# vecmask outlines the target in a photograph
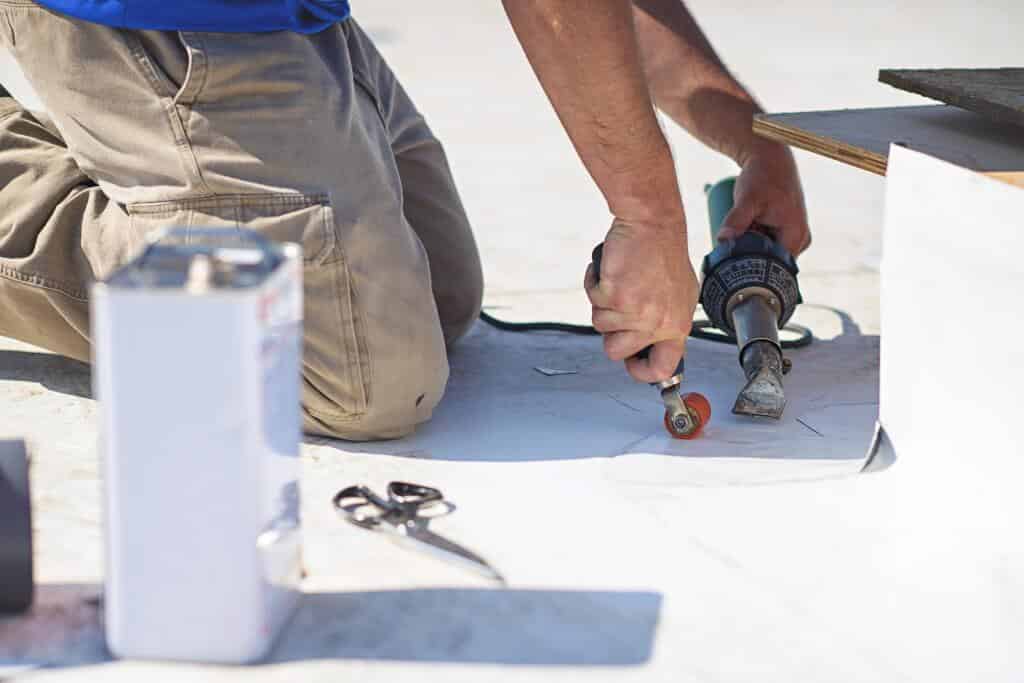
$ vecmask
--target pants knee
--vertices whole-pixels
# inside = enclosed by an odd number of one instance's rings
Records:
[[[417,424],[408,424],[402,423],[371,425],[360,419],[350,419],[334,414],[323,413],[318,411],[314,412],[303,405],[303,431],[307,434],[355,442],[399,439],[411,435],[415,430]]]
[[[482,309],[483,295],[482,278],[478,278],[476,282],[462,289],[459,293],[449,296],[441,320],[446,346],[449,348],[468,333],[480,315]]]
[[[352,441],[384,440],[401,438],[412,434],[418,425],[428,421],[444,394],[449,374],[447,358],[441,345],[437,343],[441,353],[431,349],[408,350],[401,356],[375,366],[365,387],[365,402],[360,410],[355,411],[337,404],[325,403],[324,394],[311,386],[307,377],[303,401],[303,428],[306,433]]]

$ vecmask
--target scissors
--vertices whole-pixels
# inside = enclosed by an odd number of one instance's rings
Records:
[[[498,583],[505,584],[503,576],[479,555],[429,530],[428,525],[431,518],[450,513],[456,508],[446,500],[439,489],[411,483],[394,481],[388,484],[386,498],[377,494],[366,486],[360,485],[351,486],[338,491],[332,501],[336,512],[349,522],[364,529],[386,532],[401,544],[405,544],[443,560],[461,566]]]

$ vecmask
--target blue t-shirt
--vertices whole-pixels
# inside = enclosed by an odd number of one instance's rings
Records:
[[[87,21],[118,27],[138,29],[232,32],[259,32],[287,30],[305,33],[314,33],[348,17],[350,10],[348,0],[36,0],[41,4],[54,10]]]

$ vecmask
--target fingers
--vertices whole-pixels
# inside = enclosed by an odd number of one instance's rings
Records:
[[[790,241],[795,247],[791,249],[788,245],[787,248],[794,256],[798,256],[809,248],[812,242],[812,237],[809,229],[805,224],[802,231],[798,232]]]
[[[808,226],[806,224],[796,225],[791,224],[779,231],[777,241],[790,252],[793,256],[797,256],[808,248],[811,240]]]
[[[809,228],[805,221],[793,222],[793,220],[772,220],[781,218],[778,211],[772,209],[762,210],[753,202],[745,201],[735,206],[725,217],[718,235],[718,240],[737,239],[749,230],[755,224],[761,224],[770,231],[771,236],[796,257],[810,246],[811,240]],[[790,212],[795,214],[800,212]]]
[[[650,344],[651,333],[642,331],[623,330],[625,331],[613,332],[604,334],[603,342],[605,354],[613,361],[623,361],[639,352]]]
[[[645,327],[642,319],[636,315],[610,309],[594,307],[592,313],[592,324],[595,330],[603,334],[628,330],[643,331]],[[648,331],[653,332],[653,329]]]
[[[629,374],[637,380],[649,383],[660,382],[674,375],[685,350],[686,336],[664,340],[651,344],[649,334],[627,331],[609,333],[604,335],[604,347],[606,355],[612,360],[623,361]],[[653,347],[646,358],[640,358],[636,355],[647,346]]]
[[[685,338],[668,340],[654,344],[647,359],[642,359],[631,357],[625,361],[626,369],[633,378],[641,382],[652,383],[663,381],[674,375],[685,350]]]
[[[779,232],[778,241],[794,256],[798,256],[810,246],[811,242],[811,236],[809,228],[806,223],[796,224],[791,223]]]
[[[736,239],[746,232],[753,223],[757,215],[757,207],[750,203],[741,201],[735,205],[723,219],[721,228],[718,234],[718,240]]]

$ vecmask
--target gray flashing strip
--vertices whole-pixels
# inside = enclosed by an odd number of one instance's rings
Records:
[[[868,450],[865,462],[860,473],[867,473],[883,471],[896,462],[897,458],[895,450],[890,439],[887,434],[883,425],[877,421],[874,435]]]

